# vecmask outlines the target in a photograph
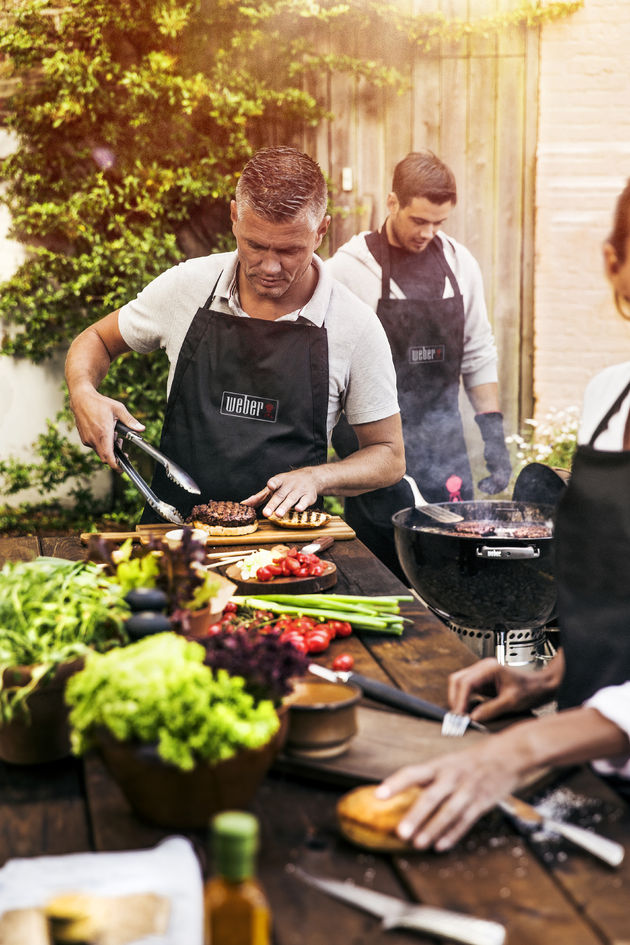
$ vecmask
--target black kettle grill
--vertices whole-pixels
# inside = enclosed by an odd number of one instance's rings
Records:
[[[499,662],[517,664],[535,663],[549,656],[545,626],[554,619],[556,608],[556,591],[553,562],[553,519],[555,505],[508,501],[471,501],[458,503],[455,508],[464,521],[450,526],[436,523],[416,508],[403,509],[393,516],[396,548],[401,565],[411,585],[428,607],[453,630],[480,656],[491,655],[486,648],[489,642]],[[445,507],[453,509],[453,503],[444,503]]]

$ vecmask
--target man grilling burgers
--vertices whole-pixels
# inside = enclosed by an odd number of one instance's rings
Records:
[[[315,254],[329,227],[326,184],[319,166],[308,156],[289,147],[259,150],[243,169],[230,210],[237,251],[189,259],[158,276],[134,299],[86,329],[71,344],[66,363],[66,378],[80,439],[115,470],[114,428],[117,418],[138,432],[144,428],[121,403],[97,392],[113,360],[128,350],[147,352],[163,347],[169,359],[168,397],[160,449],[190,473],[200,487],[203,500],[237,500],[262,509],[263,515],[281,517],[293,508],[302,512],[325,494],[354,495],[396,483],[406,470],[393,364],[386,335],[374,312],[328,274]],[[328,439],[342,409],[356,433],[360,449],[342,461],[327,464]],[[187,515],[196,499],[167,478],[159,465],[151,485],[157,495]],[[145,510],[143,521],[156,520],[152,510]]]

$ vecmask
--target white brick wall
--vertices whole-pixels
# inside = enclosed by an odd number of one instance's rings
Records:
[[[552,409],[580,403],[586,381],[605,365],[630,359],[630,323],[623,322],[613,306],[611,293],[603,274],[601,248],[611,224],[615,200],[630,174],[630,2],[623,0],[586,0],[584,8],[569,17],[543,27],[541,37],[540,108],[536,190],[536,222],[534,391],[537,417]]]

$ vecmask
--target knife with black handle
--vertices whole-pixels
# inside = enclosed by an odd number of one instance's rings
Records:
[[[391,706],[407,713],[424,718],[442,721],[448,710],[442,707],[387,684],[351,671],[333,671],[312,662],[309,666],[309,671],[314,674],[333,682],[350,682],[359,687],[365,695],[377,701]],[[487,731],[486,727],[479,723],[471,721],[469,726],[480,731]]]

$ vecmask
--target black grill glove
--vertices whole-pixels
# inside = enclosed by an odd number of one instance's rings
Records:
[[[503,491],[507,486],[510,480],[512,469],[509,454],[506,446],[503,425],[503,415],[499,412],[475,414],[475,421],[479,427],[484,443],[484,457],[488,470],[492,474],[478,482],[479,489],[488,494],[495,494]]]

